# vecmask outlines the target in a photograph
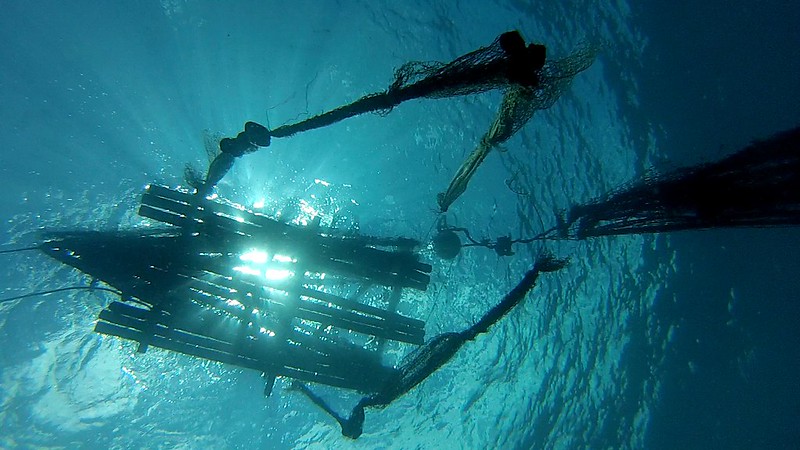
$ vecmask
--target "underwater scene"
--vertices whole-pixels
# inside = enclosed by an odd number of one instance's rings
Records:
[[[800,449],[800,258],[800,5],[786,1],[691,1],[357,0],[236,1],[180,0],[121,2],[6,0],[0,15],[0,181],[0,448],[95,449]]]

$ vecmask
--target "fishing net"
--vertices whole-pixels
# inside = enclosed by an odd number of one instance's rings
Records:
[[[800,126],[751,145],[720,161],[677,170],[666,174],[650,173],[641,180],[624,186],[592,202],[572,207],[567,215],[559,219],[560,236],[582,239],[587,237],[729,227],[766,227],[800,225]]]
[[[599,47],[584,44],[566,58],[544,64],[538,74],[538,84],[534,86],[514,85],[508,87],[497,115],[489,130],[484,135],[475,149],[460,166],[445,192],[438,195],[437,200],[441,212],[446,212],[455,200],[465,192],[468,183],[491,150],[505,142],[527,123],[535,111],[550,108],[569,86],[576,75],[590,66],[594,60]]]
[[[384,91],[367,95],[351,103],[296,123],[282,126],[271,130],[254,122],[246,122],[244,130],[235,137],[220,139],[219,146],[221,153],[211,164],[201,192],[208,192],[227,172],[233,164],[233,159],[255,151],[260,147],[268,147],[273,137],[287,137],[297,133],[330,125],[350,117],[370,112],[387,114],[396,106],[405,101],[418,98],[443,98],[477,93],[513,85],[535,88],[540,82],[540,71],[545,63],[546,47],[538,44],[526,44],[518,31],[502,33],[491,45],[466,54],[449,63],[433,62],[408,62],[396,70],[393,83]],[[187,171],[187,181],[196,186],[198,179],[192,171]]]
[[[403,364],[378,393],[361,399],[352,411],[349,417],[345,418],[335,412],[325,401],[299,382],[295,386],[313,402],[330,415],[341,425],[343,435],[355,439],[361,435],[364,421],[366,408],[383,408],[412,389],[449,361],[463,345],[472,340],[480,334],[484,333],[517,306],[534,286],[541,273],[558,271],[566,265],[569,261],[554,258],[551,254],[544,254],[539,257],[531,270],[527,272],[521,281],[496,305],[491,309],[474,325],[461,332],[451,332],[438,335],[416,351]]]
[[[546,51],[544,46],[535,44],[527,45],[517,31],[503,33],[490,45],[466,54],[449,63],[433,62],[408,62],[395,71],[395,80],[386,91],[367,95],[352,103],[294,124],[282,126],[271,131],[271,137],[285,137],[300,132],[329,125],[349,117],[369,112],[387,113],[396,106],[405,101],[418,98],[441,98],[478,93],[511,85],[534,86],[538,85],[538,73],[545,61]]]

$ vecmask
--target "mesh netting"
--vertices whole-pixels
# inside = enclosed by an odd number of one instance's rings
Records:
[[[572,207],[567,216],[560,219],[561,237],[583,238],[595,236],[633,234],[727,227],[759,227],[800,225],[800,126],[764,141],[755,143],[733,155],[718,162],[679,170],[665,174],[650,173],[641,180],[624,186],[593,202]]]
[[[466,54],[449,63],[431,62],[410,62],[400,67],[395,73],[395,79],[386,91],[367,95],[354,102],[294,124],[286,125],[275,129],[270,132],[271,137],[285,137],[300,132],[328,125],[350,117],[368,112],[377,112],[386,113],[404,101],[423,97],[432,98],[440,98],[477,93],[514,84],[525,86],[535,86],[538,82],[538,71],[544,63],[545,55],[544,45],[526,45],[520,34],[515,31],[502,34],[490,45]]]
[[[539,73],[539,83],[536,87],[510,86],[505,95],[496,120],[499,125],[494,125],[485,138],[491,145],[496,146],[506,141],[527,123],[536,111],[550,108],[570,85],[574,77],[591,66],[599,50],[598,45],[582,44],[571,54],[565,58],[546,63]]]
[[[496,305],[491,309],[474,325],[461,332],[444,333],[435,337],[411,355],[398,370],[398,374],[387,381],[382,390],[374,395],[362,398],[352,411],[349,417],[345,418],[333,411],[327,403],[303,385],[297,386],[307,397],[335,419],[341,426],[343,435],[354,439],[360,437],[365,417],[365,408],[383,408],[412,389],[449,361],[462,346],[480,334],[484,333],[517,306],[534,286],[541,273],[558,271],[564,267],[568,261],[554,258],[551,254],[544,254],[539,257],[531,270],[527,272],[521,281]]]
[[[546,47],[538,44],[526,44],[519,32],[511,31],[502,34],[490,45],[468,53],[449,63],[433,62],[410,62],[396,70],[394,82],[384,91],[367,95],[351,103],[312,117],[297,123],[285,125],[272,130],[253,122],[245,123],[245,130],[234,137],[220,140],[220,150],[225,154],[238,157],[269,145],[272,138],[286,137],[309,130],[323,127],[360,114],[371,112],[387,114],[396,106],[405,101],[418,98],[439,98],[478,93],[493,89],[514,86],[534,89],[530,101],[526,104],[550,106],[563,88],[561,80],[580,71],[581,64],[591,64],[591,57],[572,58],[554,63],[544,72],[548,86],[540,87],[543,67],[546,61]],[[227,172],[232,164],[224,156],[219,164],[220,155],[211,165],[202,190],[209,191]],[[515,118],[508,136],[518,129],[537,107],[509,115]],[[187,178],[196,186],[199,177],[187,170]]]
[[[437,201],[441,212],[446,212],[452,204],[466,189],[468,182],[493,148],[505,142],[527,123],[536,111],[549,108],[569,86],[574,77],[591,65],[598,51],[598,46],[584,44],[566,58],[546,63],[538,73],[538,84],[534,86],[511,85],[507,88],[497,115],[488,132],[484,135],[476,148],[462,164],[445,192],[439,194]]]
[[[408,62],[395,71],[395,79],[389,90],[390,95],[411,98],[425,97],[430,98],[441,98],[478,93],[507,86],[511,83],[533,84],[531,80],[514,79],[511,59],[514,55],[504,48],[504,34],[496,39],[492,44],[464,55],[449,63],[431,62]]]

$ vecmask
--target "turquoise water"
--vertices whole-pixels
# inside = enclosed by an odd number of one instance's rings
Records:
[[[798,8],[783,2],[654,2],[635,5],[624,2],[332,1],[267,2],[149,1],[115,4],[14,0],[3,3],[0,31],[0,127],[5,144],[0,156],[2,240],[9,248],[32,243],[39,227],[106,229],[142,226],[135,212],[139,193],[148,182],[181,185],[184,163],[205,164],[204,136],[234,136],[248,119],[278,127],[386,88],[396,67],[409,60],[449,60],[491,42],[501,32],[518,28],[527,40],[546,44],[551,57],[563,57],[582,42],[603,43],[603,52],[551,109],[539,112],[500,152],[493,152],[447,218],[481,237],[526,236],[552,226],[554,210],[594,197],[652,167],[671,167],[715,159],[800,121]],[[573,261],[567,269],[542,279],[523,305],[414,390],[384,410],[368,411],[363,437],[346,441],[333,421],[280,380],[272,397],[263,399],[260,374],[154,349],[137,355],[134,344],[91,332],[98,311],[113,298],[77,292],[1,304],[0,310],[0,448],[797,448],[800,392],[794,387],[799,361],[797,230],[738,230],[608,239],[518,247],[515,257],[500,258],[488,250],[468,249],[452,263],[433,259],[432,290],[407,299],[411,308],[428,322],[427,336],[468,327],[515,284],[543,247]],[[221,196],[248,206],[311,196],[315,178],[325,180],[365,233],[426,238],[436,219],[436,197],[488,127],[500,102],[500,92],[468,97],[408,102],[386,116],[368,115],[278,141],[239,162],[218,188]],[[83,276],[35,253],[1,255],[0,297],[88,282]],[[354,396],[322,389],[340,411],[350,410]],[[514,193],[505,186],[520,170],[531,175]]]

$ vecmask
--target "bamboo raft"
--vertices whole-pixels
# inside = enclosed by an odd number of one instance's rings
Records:
[[[151,346],[263,372],[268,378],[266,393],[271,392],[276,375],[369,393],[377,392],[398,371],[383,361],[387,342],[421,345],[424,341],[425,322],[396,312],[405,289],[425,291],[430,280],[431,265],[421,262],[413,249],[417,243],[409,239],[346,235],[336,230],[322,230],[318,223],[305,227],[287,224],[232,204],[213,201],[187,192],[150,184],[143,195],[139,215],[169,225],[158,230],[113,232],[86,231],[49,233],[41,249],[50,256],[118,289],[124,296],[101,311],[94,331],[138,342],[141,353]]]

